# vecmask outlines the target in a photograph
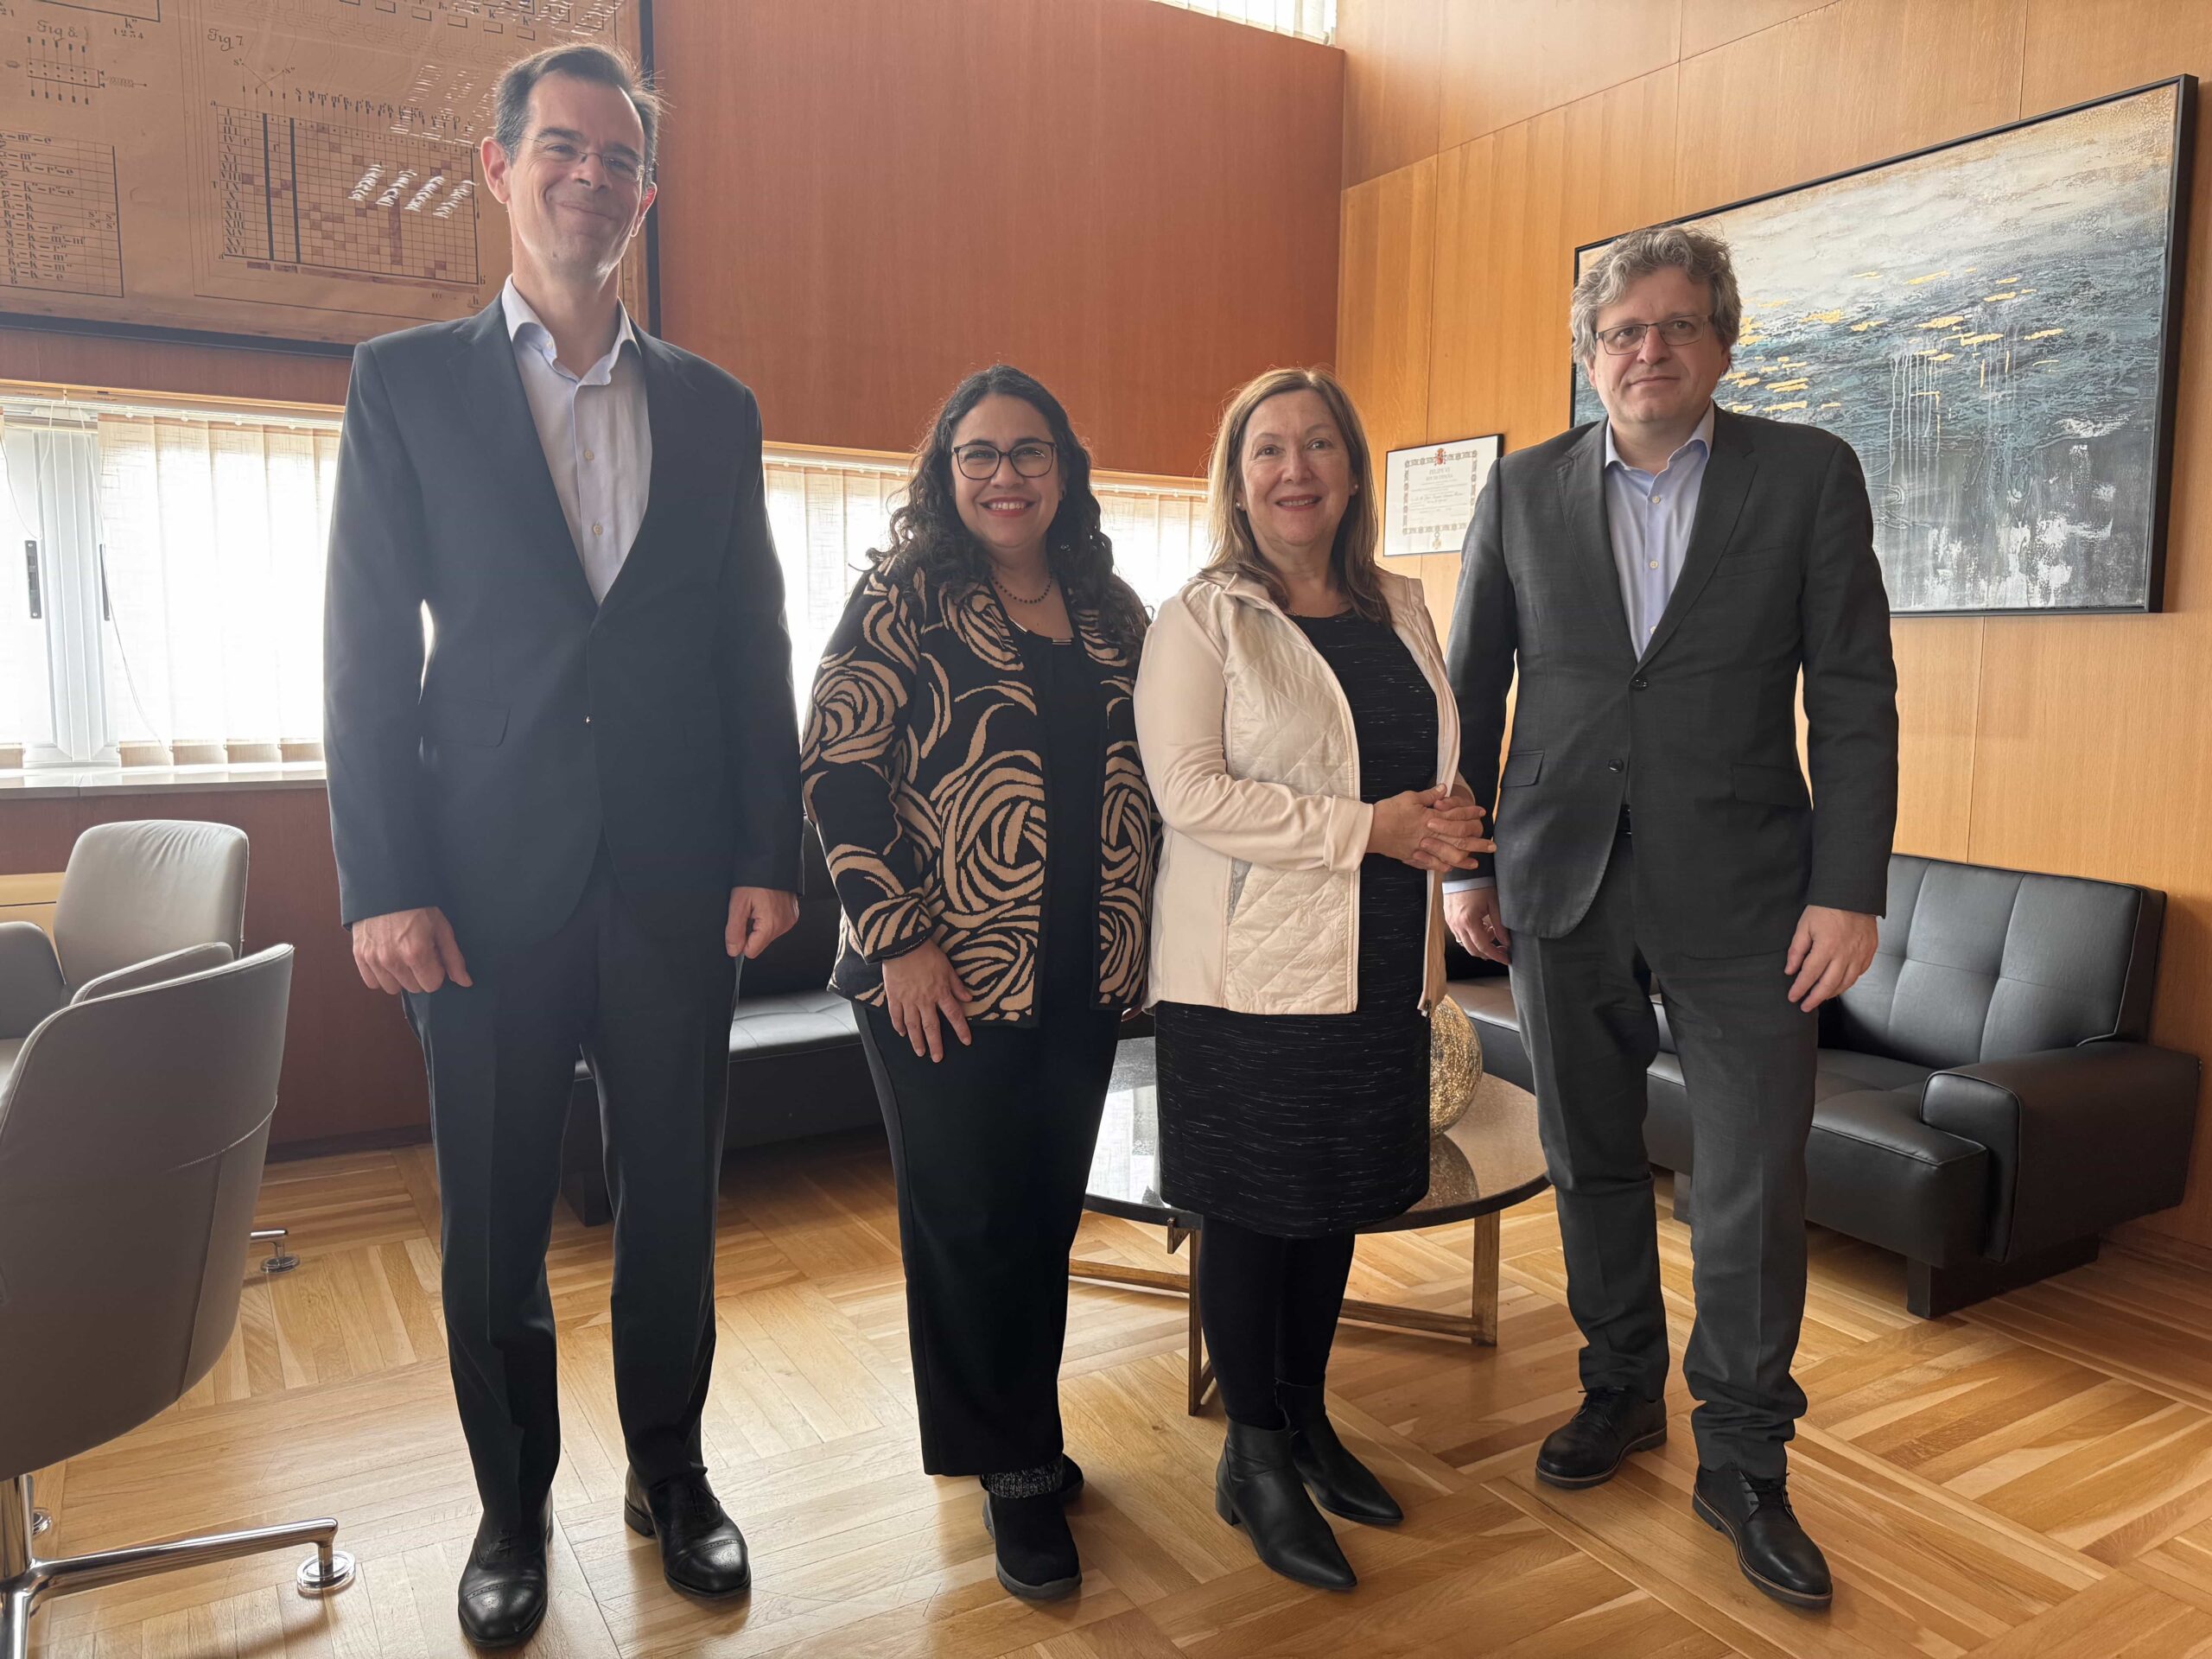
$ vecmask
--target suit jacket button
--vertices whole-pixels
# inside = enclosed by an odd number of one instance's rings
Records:
[[[1637,690],[1648,689],[1649,681],[1646,677],[1640,675],[1634,677],[1631,681],[1631,689]]]
[[[1623,772],[1625,768],[1625,762],[1617,760],[1608,763],[1608,771],[1617,773]]]

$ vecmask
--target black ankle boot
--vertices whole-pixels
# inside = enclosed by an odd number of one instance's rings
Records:
[[[1261,1560],[1276,1573],[1300,1583],[1326,1589],[1351,1589],[1357,1580],[1328,1525],[1308,1496],[1292,1457],[1290,1428],[1261,1429],[1230,1421],[1217,1476],[1216,1509],[1224,1522],[1244,1528]]]
[[[1082,1583],[1079,1559],[1064,1511],[1064,1499],[1058,1491],[1027,1497],[1004,1497],[985,1493],[984,1525],[996,1548],[996,1577],[1008,1593],[1028,1600],[1054,1600],[1074,1593]]]
[[[1354,1522],[1372,1525],[1395,1525],[1403,1520],[1403,1512],[1376,1477],[1342,1443],[1326,1414],[1323,1387],[1278,1382],[1277,1396],[1289,1425],[1294,1465],[1321,1508]]]

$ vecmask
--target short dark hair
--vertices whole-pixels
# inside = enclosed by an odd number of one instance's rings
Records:
[[[550,74],[562,74],[608,86],[624,93],[638,111],[644,134],[643,179],[650,183],[655,176],[658,133],[664,105],[629,57],[614,48],[597,44],[573,43],[548,48],[515,62],[502,75],[497,87],[494,139],[512,159],[518,155],[526,135],[531,95],[540,80]]]

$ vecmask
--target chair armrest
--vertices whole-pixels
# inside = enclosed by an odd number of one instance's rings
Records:
[[[1987,1147],[1994,1185],[1984,1254],[1993,1261],[2014,1260],[2179,1203],[2187,1177],[2201,1067],[2195,1057],[2142,1044],[2100,1041],[1936,1072],[1923,1084],[1920,1114],[1925,1123]]]
[[[58,960],[46,932],[35,924],[25,921],[0,922],[0,1039],[21,1039],[65,1001],[65,988]]]
[[[69,1000],[72,1005],[162,982],[228,964],[236,957],[227,943],[210,942],[188,946],[110,971],[86,982]]]

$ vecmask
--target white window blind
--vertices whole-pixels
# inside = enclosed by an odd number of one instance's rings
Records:
[[[324,568],[339,450],[336,420],[82,404],[22,396],[0,401],[0,764],[197,765],[320,759]],[[872,549],[882,547],[909,463],[900,456],[770,448],[765,460],[768,511],[785,580],[795,689],[803,706],[823,646]],[[1204,561],[1204,498],[1198,482],[1099,474],[1093,479],[1120,571],[1151,608],[1174,592]]]
[[[324,555],[339,447],[336,427],[106,416],[99,422],[100,509],[109,611],[104,689],[110,730],[124,760],[178,764],[320,759]]]
[[[1163,0],[1166,3],[1325,43],[1333,40],[1337,15],[1337,0]]]
[[[869,556],[887,540],[889,515],[899,499],[910,464],[900,457],[771,448],[765,458],[768,509],[786,587],[786,616],[792,640],[794,683],[802,709],[824,646]],[[1133,478],[1099,473],[1092,479],[1106,531],[1112,540],[1116,569],[1151,610],[1177,591],[1205,561],[1205,491],[1198,480]]]

